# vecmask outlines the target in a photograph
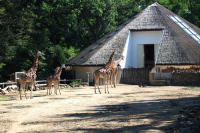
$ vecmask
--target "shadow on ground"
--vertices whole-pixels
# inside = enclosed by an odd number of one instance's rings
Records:
[[[182,107],[199,100],[200,102],[200,97],[195,97],[191,98],[167,99],[163,99],[148,101],[143,100],[139,101],[133,101],[112,105],[92,106],[93,110],[86,110],[87,113],[76,113],[58,114],[50,117],[56,120],[51,122],[47,121],[36,122],[24,123],[25,124],[40,124],[49,123],[54,124],[58,123],[62,125],[63,124],[85,122],[89,121],[93,121],[93,124],[86,127],[86,126],[70,129],[70,131],[94,132],[99,133],[104,132],[108,133],[113,132],[128,132],[126,133],[132,132],[137,133],[146,132],[151,129],[153,133],[156,130],[165,132],[165,130],[170,129],[174,129],[178,128],[176,118],[182,114],[179,111]],[[67,119],[59,121],[57,119],[60,118],[67,118]],[[118,123],[115,125],[113,125],[112,122]],[[164,120],[167,124],[163,124],[163,120]],[[58,132],[62,132],[64,131],[55,130]],[[33,133],[38,133],[37,131]],[[44,132],[46,131],[41,131]]]

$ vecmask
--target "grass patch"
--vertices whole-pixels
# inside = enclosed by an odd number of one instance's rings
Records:
[[[3,114],[7,112],[5,112],[0,112],[0,114]]]
[[[60,100],[65,99],[67,98],[48,98],[51,100]]]
[[[0,98],[0,101],[10,101],[12,99],[8,98]]]
[[[122,98],[122,96],[109,96],[106,98]]]
[[[188,90],[196,90],[200,91],[200,87],[196,87],[192,88],[185,88]]]
[[[28,106],[21,105],[23,106],[12,106],[8,108],[11,109],[17,109],[30,108],[30,106],[26,105]]]

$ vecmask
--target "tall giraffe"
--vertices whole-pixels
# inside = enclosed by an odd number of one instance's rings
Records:
[[[61,94],[59,84],[60,80],[60,76],[62,72],[62,68],[65,68],[65,64],[63,64],[59,67],[57,67],[55,72],[54,75],[48,77],[47,80],[47,96],[48,94],[48,89],[49,91],[49,95],[51,95],[51,88],[53,82],[54,84],[54,93],[55,91],[57,96],[57,88],[59,88],[60,96]]]
[[[99,78],[105,78],[105,94],[106,92],[106,84],[107,86],[107,91],[109,94],[108,83],[110,82],[108,82],[110,74],[110,66],[111,66],[114,55],[118,54],[117,53],[115,49],[114,51],[111,55],[109,59],[109,60],[104,67],[99,69],[95,70],[93,74],[94,81],[95,91],[95,95],[96,93],[96,85],[98,88],[100,94],[101,92],[99,88],[98,81],[99,83]]]
[[[34,61],[33,65],[26,73],[22,73],[19,77],[20,89],[20,100],[22,99],[21,94],[22,88],[23,90],[26,98],[27,100],[27,98],[26,94],[25,89],[26,82],[31,82],[31,88],[30,99],[34,98],[33,97],[33,92],[32,94],[33,88],[33,87],[35,80],[37,76],[36,73],[38,66],[38,60],[39,56],[42,56],[46,54],[41,53],[43,52],[38,51],[34,59]]]
[[[116,86],[116,78],[118,71],[118,65],[122,59],[123,60],[124,60],[124,56],[122,56],[117,60],[116,60],[111,64],[110,77],[111,87],[113,87],[112,84],[112,76],[113,74],[114,86],[115,88]]]

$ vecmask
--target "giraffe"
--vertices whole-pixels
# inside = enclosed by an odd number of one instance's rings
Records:
[[[60,68],[61,67],[57,67],[55,71],[54,75],[53,75],[48,77],[47,79],[47,96],[48,94],[48,88],[49,90],[49,95],[53,94],[52,93],[51,88],[51,84],[49,88],[48,85],[48,78],[51,79],[49,78],[52,77],[55,75],[56,75],[56,74]],[[50,93],[50,91],[51,91],[51,92]]]
[[[112,76],[113,74],[114,86],[115,88],[116,86],[116,78],[118,70],[118,65],[122,59],[123,60],[124,60],[124,56],[122,56],[117,60],[116,60],[112,63],[110,73],[110,77],[111,87],[113,87],[112,84]]]
[[[33,87],[35,80],[37,76],[36,73],[38,66],[38,60],[39,56],[43,56],[46,54],[41,53],[43,52],[38,51],[34,59],[34,61],[33,65],[26,73],[22,73],[19,77],[20,89],[20,100],[22,100],[21,94],[22,88],[23,90],[26,98],[27,100],[26,91],[25,93],[25,88],[26,82],[31,82],[31,86],[30,99],[34,98],[33,97],[33,92],[32,94],[33,88]]]
[[[65,68],[65,64],[63,64],[59,67],[57,67],[55,72],[54,75],[48,77],[47,80],[47,96],[48,94],[48,89],[49,91],[49,95],[51,95],[51,88],[53,82],[54,84],[54,91],[56,94],[57,96],[57,88],[59,88],[60,96],[61,94],[59,84],[60,80],[60,76],[62,72],[62,68]]]
[[[96,93],[96,87],[97,85],[100,95],[101,93],[101,92],[98,85],[99,79],[100,78],[105,78],[105,94],[106,92],[106,84],[107,86],[107,91],[109,94],[108,83],[108,82],[110,74],[110,68],[114,55],[118,54],[117,53],[115,49],[114,51],[111,55],[109,59],[109,60],[104,67],[99,69],[95,70],[93,74],[94,81],[95,91],[95,95]]]

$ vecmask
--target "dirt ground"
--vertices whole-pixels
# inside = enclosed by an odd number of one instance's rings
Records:
[[[105,132],[146,133],[154,133],[158,132],[160,133],[165,132],[166,129],[176,126],[177,122],[177,117],[181,115],[179,111],[183,106],[196,103],[200,103],[200,91],[188,90],[183,86],[147,86],[143,88],[136,85],[128,85],[120,84],[115,88],[110,88],[110,94],[104,93],[104,86],[100,86],[102,94],[94,94],[94,87],[82,87],[61,89],[62,95],[57,95],[53,94],[49,96],[46,95],[46,90],[33,91],[34,97],[33,99],[25,99],[24,94],[21,101],[19,98],[19,93],[10,93],[4,96],[0,96],[1,97],[8,97],[12,99],[11,101],[0,101],[0,132],[17,133],[34,133],[57,132]],[[30,96],[30,92],[26,93]]]

